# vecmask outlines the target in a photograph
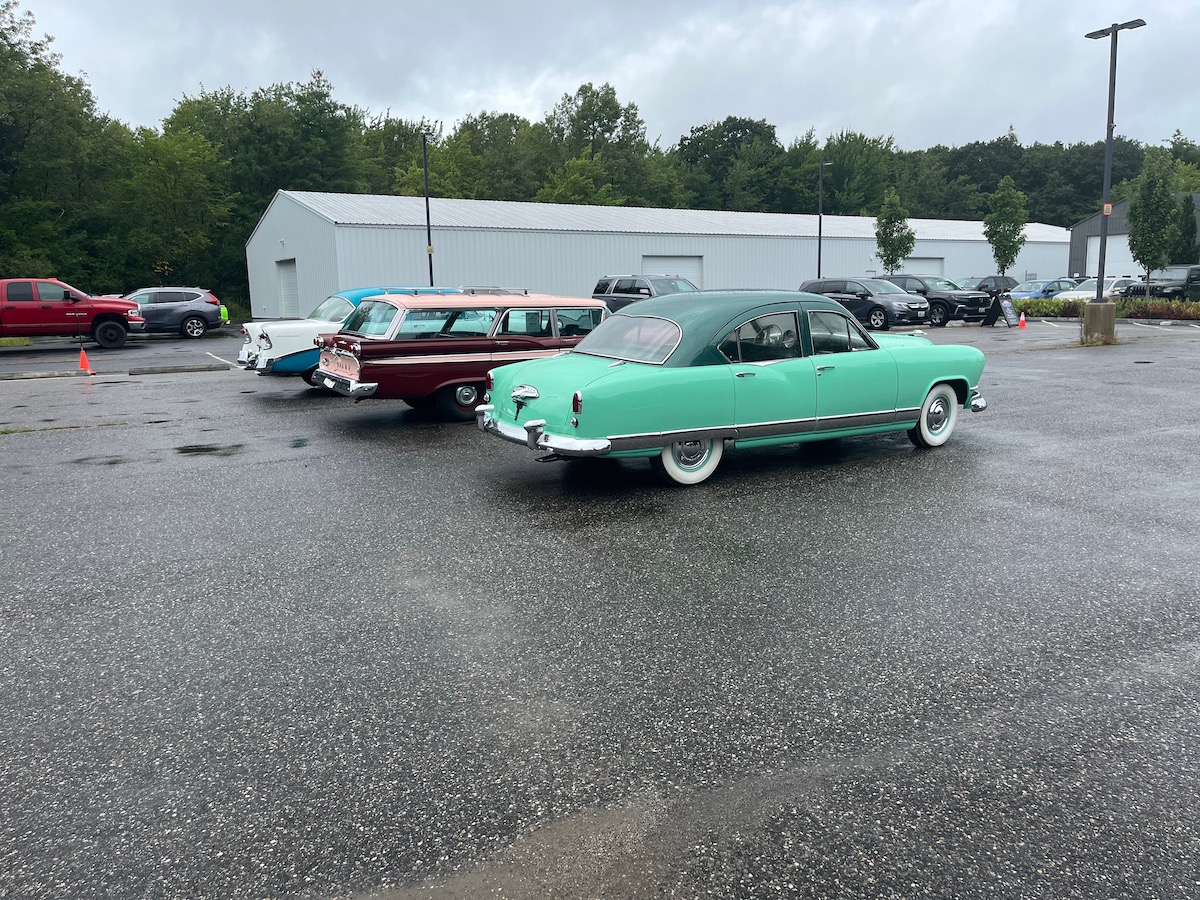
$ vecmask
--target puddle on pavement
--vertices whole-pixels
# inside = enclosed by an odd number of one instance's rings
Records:
[[[244,448],[244,444],[222,445],[215,445],[196,444],[192,445],[183,445],[175,448],[178,453],[185,455],[206,455],[229,456],[239,453]]]
[[[295,438],[290,443],[290,447],[296,449],[302,448],[308,446],[310,440],[306,438]]]
[[[130,462],[130,459],[122,456],[92,456],[90,457],[84,457],[73,460],[74,464],[96,466],[113,466]]]

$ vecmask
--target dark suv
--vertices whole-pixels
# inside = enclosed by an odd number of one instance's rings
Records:
[[[1003,275],[989,275],[985,276],[969,276],[953,279],[963,290],[983,291],[993,298],[1012,289],[1017,286],[1018,282],[1014,277]]]
[[[945,326],[950,320],[979,321],[985,317],[992,299],[986,292],[961,289],[958,284],[940,276],[900,274],[879,276],[895,284],[907,292],[924,296],[929,302],[929,323],[936,327]]]
[[[893,325],[908,325],[925,323],[928,319],[929,303],[923,297],[907,293],[895,284],[878,278],[823,278],[804,282],[800,287],[800,291],[823,295],[837,301],[846,308],[861,322],[873,329],[887,330]]]
[[[221,302],[210,292],[202,288],[188,287],[154,287],[143,289],[127,294],[122,298],[138,303],[141,315],[146,319],[146,332],[178,332],[186,338],[202,338],[208,330],[221,327],[224,319]]]
[[[650,297],[685,292],[694,292],[700,290],[689,279],[676,275],[638,275],[610,276],[606,275],[599,279],[593,291],[593,298],[604,300],[610,311],[616,311],[633,302]]]

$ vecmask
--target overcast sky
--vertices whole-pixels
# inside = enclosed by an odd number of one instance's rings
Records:
[[[843,130],[890,137],[905,151],[991,140],[1014,128],[1022,144],[1097,142],[1105,137],[1110,40],[1085,40],[1085,33],[1140,17],[1148,26],[1119,33],[1115,133],[1154,146],[1168,141],[1175,130],[1200,143],[1200,95],[1193,70],[1200,27],[1197,0],[626,0],[426,0],[17,0],[36,20],[35,35],[51,34],[64,73],[86,75],[101,111],[133,126],[158,127],[181,98],[228,86],[245,93],[277,83],[306,82],[314,68],[324,71],[339,102],[399,118],[441,120],[448,131],[466,115],[487,111],[516,113],[536,122],[583,83],[612,84],[622,104],[636,103],[651,141],[667,149],[696,126],[734,116],[767,120],[785,146],[812,128],[819,142]]]

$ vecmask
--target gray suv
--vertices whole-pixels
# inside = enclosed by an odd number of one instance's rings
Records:
[[[891,274],[878,276],[884,280],[890,281],[909,293],[924,296],[929,302],[929,324],[936,327],[945,326],[950,320],[980,321],[985,317],[992,302],[991,296],[983,291],[962,289],[958,284],[941,276],[927,275]]]
[[[673,275],[628,275],[614,276],[606,275],[599,279],[593,291],[593,298],[604,300],[609,309],[614,312],[633,302],[650,297],[685,292],[695,292],[699,290],[690,280],[681,276]]]
[[[146,320],[146,332],[177,332],[186,337],[193,338],[203,337],[209,329],[222,327],[226,315],[220,301],[209,290],[193,287],[154,287],[143,289],[127,294],[122,298],[138,303],[140,313]]]
[[[892,282],[877,278],[824,278],[806,281],[800,286],[799,291],[827,296],[848,309],[858,320],[872,329],[887,330],[894,325],[910,325],[927,323],[929,314],[929,303],[924,297],[908,293]]]

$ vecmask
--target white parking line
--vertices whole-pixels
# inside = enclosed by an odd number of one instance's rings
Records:
[[[210,356],[210,357],[231,367],[237,368],[237,363],[226,360],[210,352],[206,351],[206,355]]]
[[[1047,321],[1048,320],[1038,320],[1039,323],[1049,325],[1053,327],[1063,327],[1059,323]]]

